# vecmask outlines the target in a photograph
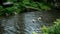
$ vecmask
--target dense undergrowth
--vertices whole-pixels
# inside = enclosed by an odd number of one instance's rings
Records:
[[[8,0],[6,1],[13,2],[13,6],[11,7],[9,7],[5,8],[0,5],[0,16],[4,15],[6,13],[10,14],[14,14],[14,12],[18,13],[18,14],[22,12],[24,12],[24,10],[26,7],[24,6],[30,6],[27,8],[32,7],[34,8],[32,9],[37,8],[43,10],[50,10],[51,8],[49,4],[45,3],[40,1],[41,2],[35,2],[31,0],[20,0],[22,1],[14,0]]]

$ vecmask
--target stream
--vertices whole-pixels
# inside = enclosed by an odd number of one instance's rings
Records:
[[[36,33],[37,34],[42,34],[41,28],[43,25],[50,26],[54,23],[51,22],[54,22],[52,21],[56,19],[55,18],[54,16],[55,12],[54,14],[42,11],[41,12],[37,11],[33,12],[35,11],[30,11],[32,12],[26,12],[19,15],[17,15],[6,17],[0,17],[0,34],[34,34],[35,31]],[[41,18],[38,20],[38,19],[40,16]]]

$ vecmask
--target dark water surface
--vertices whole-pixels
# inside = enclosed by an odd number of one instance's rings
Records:
[[[44,25],[49,26],[53,24],[52,22],[54,22],[52,21],[56,19],[54,18],[56,18],[54,14],[56,13],[50,13],[42,11],[43,12],[34,11],[36,12],[29,12],[23,13],[19,15],[10,16],[8,17],[4,17],[0,18],[0,27],[1,25],[0,29],[0,33],[3,34],[34,34],[32,33],[36,32],[36,34],[42,34],[41,29],[40,28]],[[38,18],[41,17],[41,19],[39,21]],[[34,23],[33,21],[34,19]],[[58,17],[57,16],[57,18],[58,18]]]

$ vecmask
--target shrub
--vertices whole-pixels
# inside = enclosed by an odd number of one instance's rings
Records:
[[[2,8],[4,7],[0,6],[0,15],[7,13],[10,14],[14,12],[20,13],[25,11],[24,10],[25,8],[23,7],[27,6],[40,9],[42,10],[46,10],[50,9],[50,7],[44,4],[42,3],[44,2],[39,3],[38,1],[38,3],[34,2],[31,0],[23,0],[20,2],[16,2],[19,0],[6,0],[12,2],[13,2],[13,6],[12,7]]]
[[[53,26],[49,27],[43,26],[42,30],[43,34],[60,34],[60,19],[56,19],[58,20],[54,22],[55,24]]]

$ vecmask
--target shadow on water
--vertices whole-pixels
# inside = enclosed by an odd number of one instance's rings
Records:
[[[16,15],[7,17],[3,17],[1,18],[0,16],[0,33],[3,34],[33,34],[33,32],[36,32],[37,34],[41,34],[41,29],[40,31],[41,26],[46,25],[46,26],[50,26],[54,23],[51,22],[53,22],[57,19],[60,18],[60,12],[56,10],[51,10],[53,11],[36,11],[26,12],[19,15]],[[33,24],[32,19],[36,19],[35,20]],[[38,18],[41,17],[41,19],[39,21]]]

